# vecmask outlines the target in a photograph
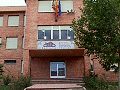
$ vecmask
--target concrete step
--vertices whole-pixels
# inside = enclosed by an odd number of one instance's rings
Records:
[[[85,88],[79,85],[73,84],[36,84],[34,85],[29,87],[24,90],[87,90]]]
[[[35,84],[68,84],[66,83],[71,84],[73,83],[74,84],[79,84],[83,85],[84,83],[83,79],[37,79],[35,80],[35,79],[30,81],[32,82],[30,83]]]

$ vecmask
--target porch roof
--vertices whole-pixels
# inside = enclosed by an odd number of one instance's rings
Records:
[[[42,50],[38,49],[40,50],[29,50],[29,55],[32,57],[77,57],[85,55],[84,54],[84,50],[86,49],[40,49]]]

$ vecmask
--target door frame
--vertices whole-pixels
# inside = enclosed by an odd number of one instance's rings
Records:
[[[50,62],[50,78],[66,78],[66,63],[65,62],[56,61],[52,62]],[[62,64],[63,62],[65,65],[65,76],[58,76],[58,64]],[[55,64],[57,64],[57,76],[51,76],[51,65],[52,63]]]

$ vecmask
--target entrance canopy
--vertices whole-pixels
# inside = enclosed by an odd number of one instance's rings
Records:
[[[84,54],[84,50],[86,49],[40,49],[42,50],[38,49],[40,50],[36,49],[38,50],[29,50],[29,55],[32,57],[77,57],[85,55]]]

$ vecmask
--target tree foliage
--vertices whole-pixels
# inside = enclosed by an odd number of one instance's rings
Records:
[[[107,70],[109,70],[114,63],[116,63],[120,62],[120,56],[119,58],[120,48],[120,12],[120,0],[83,0],[84,7],[79,9],[82,11],[82,15],[76,19],[73,20],[73,24],[71,27],[74,31],[75,37],[76,35],[75,42],[76,44],[80,49],[81,47],[87,49],[87,53],[85,54],[91,55],[89,54],[94,54],[96,58],[99,58],[99,61],[102,66]]]

